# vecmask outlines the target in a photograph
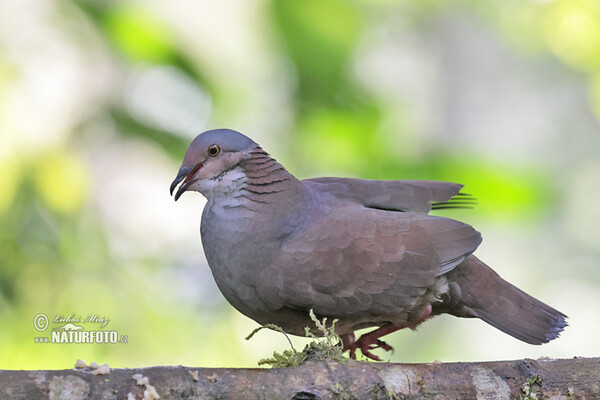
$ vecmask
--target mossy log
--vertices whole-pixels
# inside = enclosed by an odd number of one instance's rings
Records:
[[[146,390],[146,398],[153,398],[153,389],[163,399],[304,399],[512,399],[600,399],[600,358],[573,358],[457,363],[401,364],[349,361],[342,363],[330,361],[309,361],[297,367],[273,369],[198,368],[184,367],[153,367],[138,369],[112,369],[108,375],[93,375],[90,369],[38,371],[0,371],[0,399],[142,399]]]

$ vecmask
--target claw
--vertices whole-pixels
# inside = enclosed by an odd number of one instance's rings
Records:
[[[361,348],[361,350],[364,356],[371,359],[375,361],[382,361],[382,359],[376,355],[373,354],[369,351],[365,349]]]
[[[378,338],[407,327],[413,329],[418,325],[431,316],[432,306],[428,305],[425,309],[420,318],[402,326],[396,325],[389,323],[380,327],[377,329],[361,336],[358,340],[355,340],[355,336],[353,332],[342,334],[341,337],[343,345],[343,351],[349,351],[349,355],[351,359],[356,360],[356,349],[359,348],[364,356],[376,361],[381,361],[381,358],[371,353],[371,351],[379,348],[392,353],[394,348]]]
[[[388,324],[360,337],[358,340],[354,340],[354,333],[342,335],[342,340],[344,347],[343,346],[344,351],[348,350],[350,358],[356,360],[356,349],[359,348],[364,356],[376,361],[381,361],[381,358],[371,352],[373,350],[381,348],[387,351],[393,351],[392,347],[383,341],[379,339],[379,337],[403,328],[404,327]]]
[[[378,340],[377,343],[377,347],[375,348],[381,348],[387,351],[393,352],[393,347],[389,345],[385,342],[381,340]]]

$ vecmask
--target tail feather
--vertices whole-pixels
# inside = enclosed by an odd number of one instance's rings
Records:
[[[471,255],[453,270],[447,274],[451,291],[449,313],[464,317],[477,317],[504,332],[518,339],[531,344],[537,345],[545,343],[557,338],[567,325],[567,316],[553,308],[529,295],[503,279],[482,261]]]

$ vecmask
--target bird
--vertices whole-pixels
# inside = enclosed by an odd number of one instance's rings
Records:
[[[380,357],[373,353],[374,349],[393,350],[381,337],[404,328],[414,329],[426,320],[441,314],[480,319],[511,336],[529,344],[539,345],[557,338],[567,325],[567,316],[509,283],[473,254],[482,240],[481,234],[470,225],[450,218],[430,214],[432,209],[468,207],[474,199],[461,191],[464,185],[449,182],[416,180],[372,180],[349,178],[323,177],[300,180],[289,172],[258,144],[242,133],[229,129],[214,129],[202,133],[193,139],[186,152],[181,166],[169,189],[176,202],[184,192],[198,191],[208,199],[202,213],[200,230],[203,249],[216,284],[227,301],[240,312],[262,325],[275,324],[289,334],[303,336],[306,327],[311,325],[310,310],[319,318],[336,318],[335,331],[341,339],[340,346],[355,360],[357,349],[367,358],[380,361]],[[356,339],[355,330],[375,328]]]

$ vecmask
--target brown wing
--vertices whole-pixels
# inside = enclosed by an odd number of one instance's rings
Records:
[[[323,193],[329,193],[338,199],[360,204],[366,207],[385,210],[399,211],[428,214],[432,208],[455,208],[468,207],[474,205],[474,199],[468,195],[459,193],[463,185],[447,182],[434,181],[402,180],[388,181],[345,178],[331,178],[325,177],[305,180],[301,181],[312,190]]]
[[[478,247],[481,240],[480,234],[467,224],[441,217],[369,209],[352,205],[331,209],[311,222],[283,244],[278,261],[280,268],[276,276],[265,277],[264,282],[274,279],[280,284],[274,286],[286,307],[307,310],[312,308],[321,315],[361,317],[367,315],[383,315],[398,314],[409,311],[420,303],[423,297],[437,277],[451,270]]]

